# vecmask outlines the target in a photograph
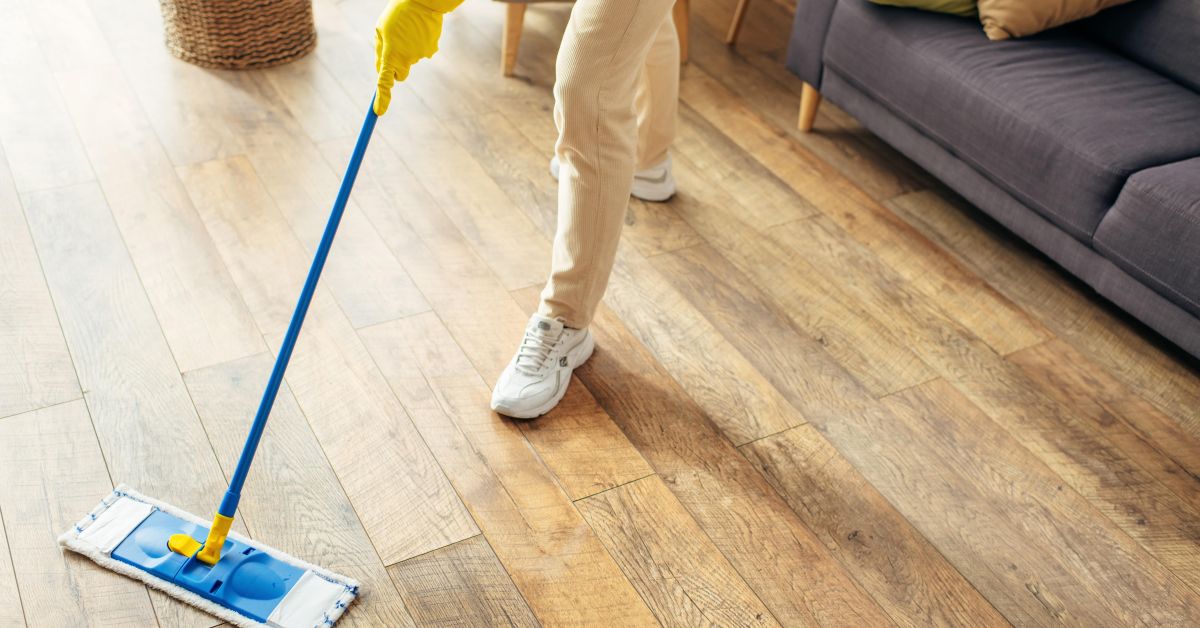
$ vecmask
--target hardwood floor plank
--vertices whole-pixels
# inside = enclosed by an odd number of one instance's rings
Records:
[[[23,192],[87,182],[94,178],[88,159],[73,129],[62,98],[58,92],[43,46],[39,44],[35,20],[26,3],[18,4],[10,0],[2,8],[5,17],[0,22],[0,41],[4,42],[4,56],[0,58],[0,81],[5,87],[0,93],[0,147],[6,155],[16,189]]]
[[[1011,513],[1020,513],[1028,549],[1044,561],[1049,550],[1084,581],[1092,605],[1103,607],[1123,624],[1147,623],[1188,625],[1200,621],[1200,596],[1156,561],[1114,525],[1098,516],[1083,497],[1062,485],[1062,480],[947,383],[939,379],[885,399],[886,406],[905,421],[921,420],[947,463],[1006,499],[1003,507]],[[1042,550],[1035,549],[1039,542],[1046,544]]]
[[[444,466],[455,470],[454,483],[505,568],[539,620],[545,624],[654,625],[653,616],[547,469],[522,437],[516,422],[500,419],[487,408],[489,389],[462,352],[448,338],[447,331],[435,314],[423,314],[361,330],[377,361]]]
[[[690,62],[756,108],[765,119],[795,142],[803,146],[876,200],[883,201],[898,195],[929,187],[933,178],[829,102],[822,103],[813,132],[800,132],[796,126],[801,80],[785,67],[784,63],[794,15],[794,7],[783,7],[771,2],[760,3],[751,10],[743,23],[744,35],[734,47],[727,46],[722,39],[729,20],[720,14],[728,10],[726,3],[709,0],[696,0],[693,9],[695,27],[691,30],[693,55]]]
[[[811,426],[806,425],[742,446],[742,451],[757,465],[800,516],[899,626],[1005,626],[1009,624],[918,530],[914,527]]]
[[[717,429],[671,377],[655,361],[609,309],[602,307],[592,328],[597,337],[597,353],[578,371],[582,380],[655,469],[675,495],[781,624],[885,625],[891,623],[883,612],[860,588],[751,465],[736,450],[719,436]]]
[[[733,626],[775,626],[779,625],[734,569],[669,491],[658,476],[651,476],[578,501],[577,506],[664,626],[728,625]]]
[[[1200,506],[1200,439],[1184,431],[1177,422],[1160,411],[1062,340],[1055,340],[1011,354],[1008,359],[1021,367],[1029,379],[1044,393],[1072,410],[1119,449],[1122,455],[1169,488],[1185,503],[1195,509]]]
[[[1086,580],[1091,577],[1065,562],[1060,555],[1077,551],[1071,537],[1047,543],[1026,527],[1030,516],[1046,516],[1043,509],[1035,509],[1035,515],[1025,512],[1032,507],[1011,505],[1012,486],[1005,489],[967,477],[957,464],[949,464],[946,452],[922,438],[927,428],[913,429],[902,419],[907,416],[889,405],[864,404],[857,410],[846,414],[849,420],[826,422],[820,430],[922,535],[926,537],[977,590],[1014,625],[1115,625],[1121,622],[1099,602]],[[987,452],[972,452],[971,466],[980,466]],[[785,434],[768,440],[790,438]]]
[[[319,289],[285,377],[385,564],[396,562],[474,535],[478,531],[400,405],[390,391],[344,315],[323,290]],[[282,336],[281,323],[289,316],[310,259],[290,232],[286,222],[270,202],[259,202],[261,187],[245,159],[235,158],[181,169],[182,179],[216,245],[262,329],[277,330],[266,334],[271,347],[276,347]],[[373,463],[365,469],[361,461],[370,459]]]
[[[0,150],[0,261],[0,291],[4,296],[0,301],[0,418],[78,398],[82,395],[35,247],[2,150]]]
[[[916,535],[903,535],[904,526],[911,525],[1003,615],[1018,625],[1053,623],[1063,613],[1057,592],[1048,592],[1046,581],[1083,610],[1095,603],[1078,592],[1071,573],[1050,560],[1047,565],[1018,552],[1025,534],[1018,520],[1010,522],[1002,510],[1004,499],[989,495],[956,475],[935,452],[892,426],[898,421],[831,359],[821,344],[799,332],[773,301],[714,253],[698,248],[655,259],[705,313],[755,364],[875,489],[847,488],[833,480],[805,479],[816,473],[831,473],[840,466],[803,426],[742,447],[753,459],[769,462],[763,470],[822,538],[846,548],[842,563],[857,571],[877,560],[884,564],[871,567],[858,578],[902,622],[918,616],[917,624],[934,623],[940,617],[954,617],[954,604],[967,604],[972,596],[959,584],[957,596],[946,593],[931,598],[937,605],[928,609],[908,604],[911,593],[900,584],[921,573],[933,579],[919,581],[915,592],[936,590],[954,579],[938,579],[936,562],[923,571],[908,567],[907,561],[930,554],[915,549],[902,552],[906,562],[897,564],[891,552],[866,553],[872,547],[906,547]],[[886,509],[878,515],[883,521],[872,525],[857,504],[870,501],[870,490],[877,490],[910,523],[888,526]],[[984,621],[987,613],[973,609],[966,617]],[[878,535],[898,535],[872,544],[871,528]],[[901,571],[881,585],[880,576],[896,569]],[[854,486],[853,471],[842,480]],[[803,473],[804,463],[817,471]],[[687,264],[687,272],[675,268]]]
[[[654,472],[587,389],[575,376],[565,396],[551,413],[530,421],[523,421],[519,425],[522,432],[572,500],[577,500],[650,475]]]
[[[349,203],[323,277],[351,324],[357,328],[425,311],[430,307],[399,263],[358,207]],[[259,180],[310,255],[315,251],[340,184],[340,175],[346,164],[327,163],[315,146],[297,137],[302,133],[291,124],[280,125],[279,132],[288,139],[268,139],[265,147],[257,147],[248,153],[247,158]],[[348,152],[353,145],[353,139],[341,138]]]
[[[55,74],[106,198],[180,370],[186,371],[259,353],[266,349],[251,317],[172,166],[128,83],[117,66],[105,65]]]
[[[763,288],[783,307],[796,325],[815,338],[874,395],[881,396],[933,378],[935,373],[885,325],[864,312],[855,301],[828,287],[826,280],[815,272],[801,254],[758,234],[739,218],[741,205],[722,190],[709,184],[684,153],[679,153],[674,172],[681,187],[692,191],[680,196],[674,207],[736,266]]]
[[[519,334],[527,321],[528,316],[513,304],[500,280],[468,244],[455,225],[438,209],[438,205],[385,143],[372,147],[371,157],[363,165],[353,197],[413,279],[415,284],[445,323],[483,377],[493,382],[511,358]],[[323,144],[327,159],[341,162],[345,144]]]
[[[177,165],[192,165],[206,160],[245,155],[300,242],[311,251],[315,249],[345,164],[325,164],[285,105],[288,92],[278,92],[268,74],[287,70],[222,71],[198,68],[161,53],[161,19],[142,20],[143,9],[132,6],[107,7],[101,12],[120,14],[125,20],[102,23],[102,29],[124,42],[117,56],[169,158]],[[362,216],[352,207],[347,211],[324,275],[325,281],[354,326],[366,325],[428,309],[417,291]],[[345,122],[356,129],[369,101],[365,100]]]
[[[921,192],[895,199],[888,205],[939,245],[955,254],[965,264],[1072,346],[1179,422],[1194,436],[1200,436],[1200,375],[1160,339],[1124,315],[1027,246],[950,193]]]
[[[317,565],[348,576],[362,582],[361,595],[343,621],[349,626],[413,626],[402,600],[321,447],[290,391],[285,386],[277,397],[238,511],[250,519],[249,533],[259,541]],[[265,353],[185,373],[185,381],[226,476],[234,469],[272,365],[273,357]],[[442,524],[416,521],[410,515],[407,524],[433,527]]]
[[[51,72],[83,69],[87,67],[110,65],[113,60],[108,44],[92,18],[91,9],[85,0],[64,0],[50,3],[24,2],[35,36]]]
[[[352,136],[357,133],[359,123],[365,112],[365,104],[359,106],[342,95],[340,84],[325,70],[316,55],[309,55],[293,62],[281,65],[264,72],[264,76],[279,95],[287,110],[303,129],[305,134],[314,143]],[[324,39],[322,30],[323,22],[318,15],[317,23],[319,39]]]
[[[782,226],[773,237],[796,248],[807,247],[803,254],[832,284],[849,266],[860,271],[864,280],[841,282],[840,287],[878,317],[888,315],[891,327],[910,340],[922,359],[1079,493],[1165,565],[1177,571],[1184,580],[1200,591],[1200,513],[1186,504],[1115,449],[1110,442],[1090,428],[1085,417],[1037,391],[1037,386],[1018,369],[938,312],[936,304],[923,301],[899,278],[858,248],[823,217]]]
[[[138,277],[98,185],[89,183],[25,194],[22,199],[81,384],[104,456],[113,478],[193,513],[209,513],[225,489],[225,482]],[[159,620],[172,625],[210,625],[211,618],[154,590],[151,594]]]
[[[652,261],[731,342],[742,348],[744,354],[817,428],[803,426],[741,446],[741,451],[757,465],[795,511],[899,625],[1003,625],[1005,621],[907,520],[888,503],[854,467],[817,432],[833,420],[843,422],[873,401],[846,372],[838,368],[816,342],[797,331],[782,313],[711,247],[704,246],[657,257]]]
[[[125,625],[153,626],[158,624],[145,585],[99,567],[83,556],[61,550],[55,539],[86,515],[113,487],[83,400],[77,400],[0,420],[0,503],[16,580],[14,591],[0,590],[0,598],[20,594],[18,605],[0,610],[4,625],[24,625],[21,608],[33,626],[102,626]]]
[[[527,313],[517,306],[494,274],[471,249],[462,236],[412,178],[404,165],[385,147],[376,147],[356,186],[355,198],[396,254],[446,326],[450,338],[461,346],[477,372],[488,382],[493,382],[511,358],[515,340],[527,321]],[[563,404],[543,420],[522,424],[522,431],[574,499],[648,475],[651,471],[639,454],[585,390],[570,393]]]
[[[1000,353],[1007,353],[1045,340],[1050,335],[1028,315],[999,294],[985,282],[963,269],[953,258],[934,246],[832,168],[789,139],[781,137],[738,98],[706,75],[690,67],[681,83],[681,98],[702,116],[713,122],[720,121],[723,133],[743,149],[749,152],[795,190],[908,281],[926,298],[933,299],[955,319]]]
[[[2,504],[0,504],[0,623],[6,626],[23,627],[27,625],[19,592],[12,560],[12,552],[9,546],[5,529]]]
[[[538,622],[484,537],[478,535],[426,554],[392,565],[388,570],[420,625],[539,626]]]
[[[700,408],[735,445],[801,424],[805,420],[756,369],[750,365],[734,345],[721,336],[655,268],[633,250],[625,250],[619,254],[620,262],[614,269],[605,301],[622,319],[627,328],[647,347],[657,360],[679,383]]]

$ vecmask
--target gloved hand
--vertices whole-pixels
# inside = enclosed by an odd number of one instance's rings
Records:
[[[389,105],[391,97],[390,91],[395,81],[403,81],[408,77],[410,67],[421,59],[431,57],[436,51],[442,28],[443,15],[458,6],[463,0],[391,0],[378,20],[375,33],[376,65],[378,80],[374,109],[376,115],[384,115]]]

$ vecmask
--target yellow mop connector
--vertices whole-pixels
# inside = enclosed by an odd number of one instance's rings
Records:
[[[168,548],[174,552],[189,557],[194,557],[198,560],[209,565],[215,565],[220,559],[222,550],[233,521],[232,517],[225,517],[218,513],[214,517],[207,539],[203,544],[187,534],[175,534],[168,538]]]

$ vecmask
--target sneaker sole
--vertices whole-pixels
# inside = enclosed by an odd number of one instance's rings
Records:
[[[557,406],[568,389],[573,371],[588,360],[594,351],[595,341],[589,333],[585,339],[574,349],[568,353],[569,359],[574,365],[553,397],[542,405],[530,410],[515,410],[501,404],[492,404],[492,410],[504,416],[516,419],[528,420],[537,418],[547,413]]]

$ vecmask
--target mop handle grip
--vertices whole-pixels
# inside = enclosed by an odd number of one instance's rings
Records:
[[[233,518],[238,505],[241,492],[291,356],[347,203],[377,119],[373,109],[374,96],[361,129],[326,226],[317,249],[295,309],[286,332],[245,444],[227,490],[218,509],[221,516]]]

